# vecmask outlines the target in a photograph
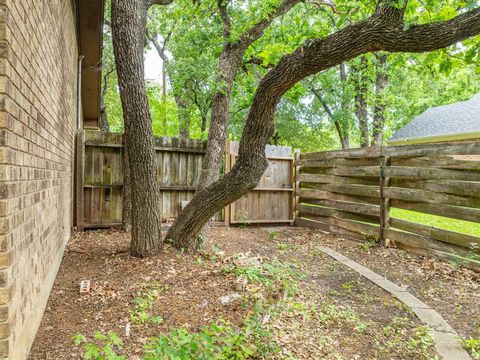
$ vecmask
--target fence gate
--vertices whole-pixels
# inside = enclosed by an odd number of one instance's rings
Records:
[[[265,223],[292,223],[294,220],[294,185],[295,181],[294,176],[294,160],[291,147],[285,146],[281,146],[267,145],[265,151],[269,161],[269,165],[256,188],[237,201],[233,203],[225,209],[225,222],[228,226],[230,224]],[[232,168],[238,156],[239,143],[235,141],[227,141],[226,150],[225,173],[229,172]]]

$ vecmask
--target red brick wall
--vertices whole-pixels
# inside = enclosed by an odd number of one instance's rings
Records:
[[[73,161],[74,137],[76,122],[76,94],[77,44],[75,8],[70,0],[0,0],[0,356],[22,360],[26,357],[38,326],[72,226]]]

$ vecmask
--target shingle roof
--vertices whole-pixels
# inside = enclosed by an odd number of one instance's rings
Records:
[[[457,135],[469,133],[480,132],[480,93],[475,95],[472,99],[462,102],[430,108],[420,115],[415,118],[404,127],[393,134],[389,141],[396,140],[394,141],[418,138],[422,138],[452,135]]]

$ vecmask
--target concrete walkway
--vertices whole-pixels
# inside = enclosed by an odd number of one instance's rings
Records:
[[[472,360],[468,354],[461,346],[457,340],[458,335],[448,322],[443,319],[442,316],[429,306],[404,289],[376,273],[330,248],[321,246],[320,250],[341,263],[354,270],[389,293],[410,308],[422,322],[431,327],[435,345],[438,354],[442,359],[449,360]]]

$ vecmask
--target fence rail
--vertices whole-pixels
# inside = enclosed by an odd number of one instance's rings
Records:
[[[395,208],[475,223],[480,223],[480,142],[384,147],[380,147],[302,154],[297,158],[296,224],[315,228],[362,240],[371,237],[378,238],[382,241],[394,241],[399,245],[422,254],[433,254],[444,258],[458,260],[472,267],[480,267],[480,237],[417,223],[413,221],[392,217],[390,209]]]

